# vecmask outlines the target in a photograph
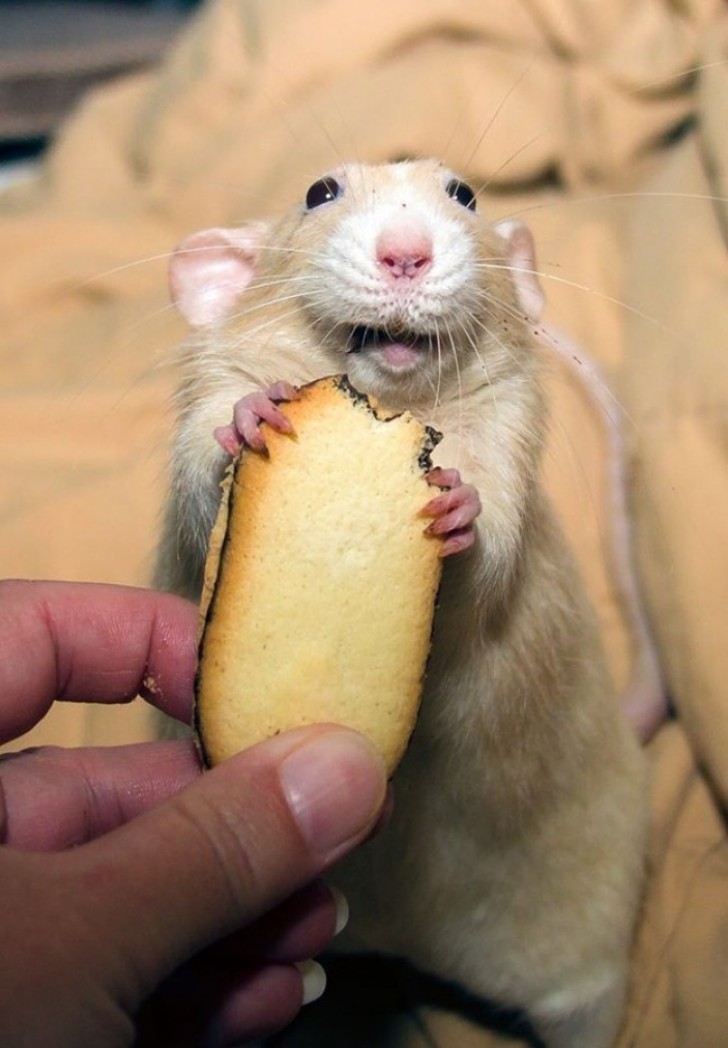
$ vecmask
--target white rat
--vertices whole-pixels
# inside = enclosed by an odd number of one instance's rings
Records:
[[[184,348],[171,488],[157,574],[157,583],[192,597],[198,596],[207,538],[219,500],[218,481],[231,452],[242,443],[262,449],[261,419],[284,431],[288,425],[276,402],[296,395],[294,386],[345,370],[354,386],[392,409],[407,409],[445,434],[435,453],[431,481],[444,490],[422,509],[443,539],[444,573],[420,717],[409,749],[395,777],[396,810],[388,828],[336,871],[353,910],[347,946],[397,954],[477,995],[524,1009],[549,1048],[607,1048],[615,1039],[623,1011],[629,952],[643,873],[645,798],[641,753],[612,690],[592,613],[538,480],[545,416],[532,324],[542,305],[529,232],[517,221],[492,226],[478,211],[474,192],[435,160],[374,166],[346,165],[321,178],[280,221],[197,233],[177,249],[170,268],[173,299],[199,333]]]

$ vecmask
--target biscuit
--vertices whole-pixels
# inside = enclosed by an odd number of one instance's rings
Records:
[[[431,467],[430,452],[441,436],[408,414],[389,415],[351,387],[345,376],[334,376],[303,386],[299,399],[280,405],[294,426],[294,435],[283,435],[266,426],[267,454],[244,449],[227,474],[220,511],[210,542],[201,607],[200,663],[196,681],[195,725],[204,758],[210,766],[255,743],[286,730],[314,723],[339,723],[367,735],[381,753],[391,774],[404,752],[415,723],[431,637],[434,611],[441,570],[440,539],[425,532],[424,507],[435,493],[423,475]]]

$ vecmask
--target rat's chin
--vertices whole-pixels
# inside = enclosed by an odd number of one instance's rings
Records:
[[[354,386],[362,392],[374,396],[384,404],[396,410],[403,409],[431,397],[433,388],[432,367],[438,356],[433,354],[429,337],[399,335],[394,337],[387,332],[375,332],[368,328],[363,340],[351,336],[347,347],[346,368],[350,380]]]

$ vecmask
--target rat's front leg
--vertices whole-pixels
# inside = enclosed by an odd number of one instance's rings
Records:
[[[266,390],[252,392],[244,396],[234,404],[232,421],[228,425],[217,427],[214,431],[214,436],[220,446],[231,455],[236,455],[243,445],[257,451],[266,451],[265,435],[260,428],[261,422],[265,422],[281,433],[290,434],[294,431],[289,420],[278,407],[279,403],[291,401],[298,398],[298,390],[288,382],[280,381],[275,383]]]
[[[444,558],[470,549],[475,541],[474,525],[482,509],[480,498],[477,489],[472,485],[463,482],[458,470],[437,467],[426,473],[426,479],[432,484],[443,489],[441,494],[436,496],[427,503],[423,510],[423,515],[435,518],[426,530],[432,534],[442,536],[443,540],[440,556]]]
[[[172,452],[170,491],[154,575],[155,586],[195,599],[199,599],[209,536],[220,503],[220,483],[231,456],[236,455],[244,444],[258,451],[265,451],[265,437],[259,426],[263,421],[275,428],[291,433],[290,423],[276,405],[283,401],[297,399],[298,391],[288,383],[278,382],[265,391],[252,389],[241,397],[238,383],[217,391],[215,396],[193,402],[181,417]],[[228,416],[233,404],[231,423],[219,426],[220,419]]]

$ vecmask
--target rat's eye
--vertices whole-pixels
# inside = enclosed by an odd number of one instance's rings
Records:
[[[343,188],[337,180],[332,177],[324,177],[311,185],[307,192],[305,200],[307,209],[311,210],[324,204],[332,201],[339,197],[343,192]]]
[[[457,179],[453,179],[446,185],[446,191],[449,197],[455,200],[463,206],[473,211],[476,211],[476,200],[475,193],[469,185]]]

